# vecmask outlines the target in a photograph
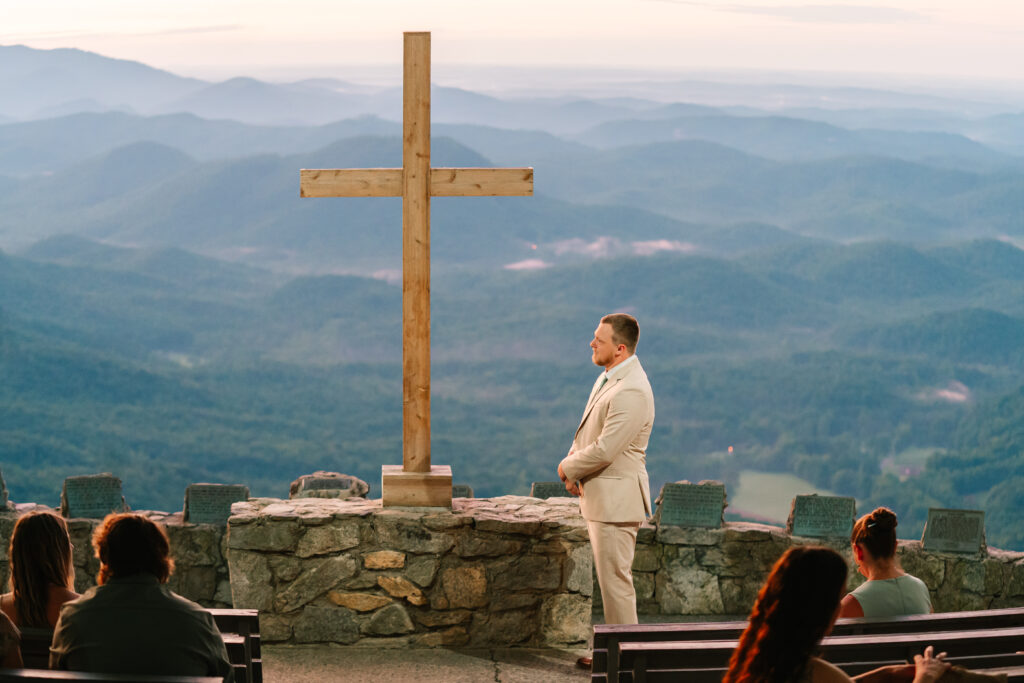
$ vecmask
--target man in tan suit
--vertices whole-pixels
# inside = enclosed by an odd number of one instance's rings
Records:
[[[645,454],[655,415],[653,394],[646,375],[635,354],[639,331],[636,319],[626,313],[603,316],[591,343],[593,363],[605,369],[595,383],[569,453],[558,466],[558,473],[570,494],[580,496],[581,514],[587,522],[604,609],[605,623],[637,624],[636,602],[631,570],[639,526],[651,513],[649,482],[645,464]]]

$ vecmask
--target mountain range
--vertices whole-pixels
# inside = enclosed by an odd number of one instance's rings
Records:
[[[668,81],[659,100],[623,84],[621,93],[494,95],[435,85],[432,160],[434,166],[534,166],[536,195],[529,197],[432,199],[432,329],[434,450],[481,495],[528,491],[531,481],[548,479],[579,412],[579,388],[594,381],[587,346],[595,320],[610,310],[631,311],[642,321],[641,355],[659,402],[649,461],[653,482],[718,478],[735,487],[742,471],[782,471],[868,504],[894,505],[908,534],[920,529],[929,506],[1016,507],[1024,470],[1013,425],[1024,421],[1020,374],[1024,356],[1024,175],[1021,112],[1009,105],[867,89],[722,85]],[[339,469],[375,482],[381,464],[400,460],[400,199],[299,199],[299,168],[400,166],[400,91],[341,78],[270,84],[246,77],[211,83],[79,51],[2,47],[0,56],[0,367],[0,463],[15,500],[52,501],[63,475],[109,470],[122,474],[133,506],[173,509],[190,481],[245,481],[259,495],[282,495],[291,478],[316,469]],[[1022,549],[1024,536],[1007,515],[992,517],[989,542]],[[923,454],[927,476],[897,476],[894,464]],[[786,107],[769,105],[779,92],[791,96]]]

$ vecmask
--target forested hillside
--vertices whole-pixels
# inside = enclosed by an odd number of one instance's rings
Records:
[[[881,503],[897,510],[905,538],[919,534],[929,505],[986,509],[989,543],[1024,550],[1024,375],[1024,162],[1019,113],[980,103],[865,90],[822,89],[813,94],[783,85],[751,93],[752,102],[794,97],[789,107],[712,106],[621,97],[500,98],[435,87],[434,166],[535,166],[536,197],[432,200],[433,454],[481,496],[528,492],[531,481],[553,479],[595,374],[587,344],[602,313],[632,311],[643,327],[639,351],[657,397],[657,415],[648,461],[653,482],[722,478],[739,499],[741,474],[789,473],[809,488],[856,496],[861,512]],[[238,78],[217,85],[71,51],[47,55],[1,47],[0,82],[19,102],[0,102],[0,465],[13,499],[56,504],[64,476],[110,470],[122,477],[134,508],[177,509],[186,485],[197,480],[248,484],[256,495],[284,495],[292,478],[316,469],[338,470],[367,479],[378,494],[380,465],[401,461],[400,199],[299,199],[299,168],[398,166],[401,158],[396,91],[328,81],[276,85]],[[65,99],[58,88],[33,89],[25,70],[44,63],[81,85]],[[761,509],[733,505],[729,516],[764,520]],[[264,107],[243,117],[239,97]],[[310,118],[283,121],[289,107]]]
[[[634,310],[644,324],[640,353],[658,397],[658,416],[648,462],[655,482],[716,477],[734,485],[743,470],[793,472],[822,488],[897,507],[908,530],[920,527],[928,506],[1013,500],[1021,434],[1020,335],[1010,333],[1022,324],[1011,306],[1001,312],[976,308],[991,289],[1019,286],[1020,282],[977,271],[972,255],[993,250],[987,243],[966,244],[936,260],[933,252],[891,243],[829,248],[812,269],[809,256],[771,250],[739,262],[684,255],[623,258],[539,271],[468,271],[440,276],[434,288],[434,452],[482,496],[526,491],[531,481],[548,479],[578,417],[580,392],[594,376],[586,345],[597,317],[606,309]],[[316,468],[340,469],[376,482],[380,464],[400,461],[400,292],[396,286],[358,276],[285,277],[171,251],[112,250],[77,238],[51,239],[29,251],[38,261],[6,254],[0,262],[3,351],[1,456],[12,496],[54,501],[63,476],[110,469],[122,475],[134,506],[175,508],[185,485],[193,480],[244,481],[260,494],[281,495],[291,478]],[[854,259],[866,268],[865,252],[886,263],[895,258],[932,265],[917,277],[958,276],[958,309],[944,312],[953,300],[907,285],[896,309],[870,313],[886,292],[858,289],[860,274],[829,265]],[[926,476],[894,474],[890,462],[921,449],[933,449]],[[994,516],[989,531],[992,543],[1021,544],[1016,525]]]

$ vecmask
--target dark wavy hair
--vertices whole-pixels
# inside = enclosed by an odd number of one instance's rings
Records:
[[[832,549],[814,546],[792,547],[777,561],[759,594],[749,618],[749,624],[741,636],[722,683],[793,683],[801,678],[810,658],[816,653],[820,641],[832,624],[847,577],[847,565],[844,559]]]
[[[15,610],[21,627],[50,628],[47,612],[51,584],[74,590],[74,569],[72,559],[72,547],[65,519],[50,512],[41,511],[27,514],[19,518],[14,526],[9,544],[10,582]]]
[[[898,521],[894,512],[884,507],[880,507],[856,521],[851,534],[851,544],[861,544],[874,558],[885,559],[894,557],[897,546],[896,529]]]
[[[153,575],[162,583],[166,583],[174,568],[174,563],[170,555],[169,539],[163,528],[144,516],[132,513],[115,513],[107,516],[94,533],[93,545],[101,562],[98,583],[102,585],[111,579],[146,573]]]

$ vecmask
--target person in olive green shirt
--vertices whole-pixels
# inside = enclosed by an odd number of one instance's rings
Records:
[[[63,606],[55,630],[50,657],[50,669],[103,673],[160,674],[222,677],[226,683],[233,683],[234,679],[224,642],[210,613],[197,604],[170,591],[165,584],[174,568],[166,532],[149,519],[137,514],[114,514],[107,517],[94,535],[93,543],[101,563],[97,586]]]
[[[881,507],[856,521],[851,537],[851,544],[858,569],[868,580],[843,598],[839,617],[883,617],[932,613],[929,590],[923,581],[904,572],[895,556],[897,544],[895,529],[898,523],[896,516],[891,510]]]

